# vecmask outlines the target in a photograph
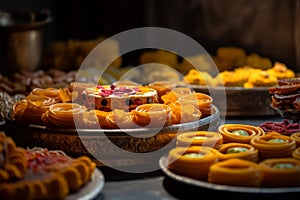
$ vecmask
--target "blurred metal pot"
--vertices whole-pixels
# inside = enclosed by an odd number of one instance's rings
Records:
[[[43,29],[46,25],[52,21],[49,11],[46,10],[41,12],[17,13],[8,12],[4,11],[0,11],[0,72],[7,75],[19,71],[35,71],[39,66],[41,60],[43,47]]]

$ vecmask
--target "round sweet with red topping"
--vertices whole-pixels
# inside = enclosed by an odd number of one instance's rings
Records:
[[[92,109],[106,111],[111,111],[115,109],[119,109],[123,110],[128,111],[134,110],[137,106],[144,104],[153,103],[157,103],[158,101],[157,91],[153,89],[147,87],[141,86],[132,86],[102,85],[98,85],[91,88],[87,88],[83,91],[82,96],[83,102],[88,109]]]

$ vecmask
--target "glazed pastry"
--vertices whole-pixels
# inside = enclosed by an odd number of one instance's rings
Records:
[[[68,156],[61,151],[57,151],[40,148],[29,149],[23,150],[24,156],[27,162],[27,171],[22,180],[6,182],[0,182],[0,194],[2,198],[7,199],[58,199],[65,199],[68,194],[76,192],[90,181],[93,173],[97,165],[91,161],[89,157],[83,156],[74,159]]]
[[[188,132],[179,134],[176,138],[176,145],[179,146],[186,146],[184,147],[193,146],[208,146],[214,148],[218,148],[223,142],[223,140],[222,135],[216,132],[204,131],[197,131],[195,132]]]
[[[161,100],[162,100],[164,104],[168,105],[168,104],[176,102],[180,97],[185,95],[190,94],[192,93],[191,89],[186,87],[178,87],[176,88],[175,88],[171,91],[166,94],[161,96]]]
[[[60,96],[60,90],[56,88],[36,88],[32,90],[28,96],[32,95],[43,96],[49,97],[55,99],[57,103],[61,101]]]
[[[257,71],[251,74],[248,80],[244,85],[245,88],[262,87],[270,86],[274,86],[277,85],[278,81],[277,77],[273,75],[268,73],[267,71],[263,70],[259,71]]]
[[[75,128],[77,123],[78,124],[79,124],[79,120],[81,120],[83,113],[87,110],[84,106],[74,103],[59,103],[52,105],[48,108],[50,109],[42,115],[42,119],[46,127],[55,128],[68,128],[66,129]]]
[[[175,84],[170,83],[172,82],[166,81],[157,81],[153,82],[147,85],[147,87],[151,88],[157,91],[157,93],[159,100],[160,103],[163,103],[162,99],[161,101],[161,96],[162,96],[166,94],[175,88]]]
[[[41,116],[47,111],[48,111],[50,106],[55,104],[56,100],[53,98],[45,96],[40,96],[32,94],[26,97],[26,98],[19,101],[14,104],[12,111],[12,115],[13,119],[19,123],[26,124],[32,124],[43,125],[43,120],[42,122]]]
[[[95,114],[98,119],[99,126],[101,126],[98,128],[106,129],[104,128],[108,128],[110,127],[109,123],[108,125],[107,116],[113,113],[111,112],[109,112],[97,110],[92,110]]]
[[[171,116],[172,124],[178,124],[196,121],[200,119],[203,117],[202,113],[199,109],[198,106],[188,103],[183,103],[176,102],[168,104],[171,109],[172,113]]]
[[[270,187],[296,187],[300,186],[300,160],[299,160],[292,158],[275,158],[271,159],[267,159],[259,163],[260,168],[263,173],[264,178],[263,179],[263,186]]]
[[[188,94],[180,97],[178,100],[179,103],[183,103],[196,105],[201,112],[202,112],[203,116],[207,116],[211,115],[213,110],[212,107],[213,98],[205,93],[195,92],[194,93]]]
[[[193,146],[189,147],[176,147],[170,150],[168,154],[168,166],[169,170],[177,174],[201,180],[207,180],[208,173],[210,166],[218,161],[218,153],[216,149],[208,147],[202,146]]]
[[[229,71],[225,70],[227,71],[223,71],[216,76],[213,80],[213,85],[216,86],[227,86],[231,87],[235,86],[239,87],[243,87],[243,86],[246,81],[243,77],[239,76],[236,75],[234,71]]]
[[[292,157],[297,159],[300,160],[300,147],[297,147],[292,153]]]
[[[293,151],[295,150],[296,146],[295,140],[288,136],[285,136],[280,134],[276,132],[271,132],[263,136],[258,136],[253,138],[250,142],[250,144],[256,148],[259,152],[259,156],[261,160],[269,158],[273,158],[290,157]]]
[[[223,124],[218,127],[218,131],[223,137],[223,143],[237,142],[242,143],[246,143],[250,144],[250,140],[254,137],[256,136],[260,136],[265,135],[265,133],[261,127],[256,126],[241,124]]]
[[[168,105],[155,103],[153,104],[144,104],[139,106],[134,110],[130,111],[133,113],[134,117],[134,121],[137,125],[142,126],[149,126],[151,127],[164,126],[171,123],[171,109]]]
[[[22,149],[16,146],[15,142],[13,141],[11,137],[6,136],[3,132],[0,132],[0,183],[5,182],[17,180],[23,178],[25,174],[27,171],[27,160],[25,159],[25,155]]]
[[[295,72],[290,69],[288,69],[286,65],[282,63],[278,62],[275,62],[273,67],[267,70],[269,74],[274,75],[278,80],[290,78],[294,78],[296,76]]]
[[[106,119],[108,126],[108,128],[113,128],[111,129],[119,128],[124,129],[128,128],[132,128],[136,125],[134,121],[134,114],[131,112],[126,112],[123,110],[115,109],[113,112],[108,115],[107,115]]]
[[[296,144],[296,147],[300,147],[300,132],[295,132],[297,133],[293,133],[290,137],[295,140]]]
[[[225,143],[227,144],[222,144],[218,149],[219,153],[220,151],[219,159],[220,161],[225,160],[227,160],[233,158],[238,158],[251,161],[253,162],[257,162],[259,160],[258,153],[259,153],[257,149],[252,146],[253,145],[242,143]]]
[[[257,163],[237,158],[234,158],[223,161],[221,161],[212,165],[209,170],[208,175],[208,182],[216,184],[236,186],[255,187],[261,186],[263,178],[263,175]]]
[[[203,71],[199,71],[195,69],[190,69],[192,70],[189,70],[188,74],[184,76],[184,81],[188,83],[188,84],[195,85],[201,85],[205,86],[208,85],[212,85],[212,81],[213,79],[211,75],[207,72]]]

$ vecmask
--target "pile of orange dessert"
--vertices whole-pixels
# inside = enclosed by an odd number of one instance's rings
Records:
[[[243,124],[221,124],[216,132],[210,131],[203,131],[187,132],[178,134],[176,138],[176,146],[169,151],[167,155],[167,168],[176,174],[215,184],[252,187],[300,187],[300,160],[299,131],[289,135],[285,135],[277,132],[268,132],[263,130],[260,126],[256,126]]]
[[[74,82],[70,84],[68,88],[47,88],[45,89],[37,88],[33,90],[23,99],[14,104],[12,112],[12,117],[14,121],[20,124],[31,124],[40,125],[52,128],[62,128],[66,129],[79,128],[102,128],[107,129],[124,128],[165,126],[196,121],[214,113],[212,97],[206,94],[192,91],[189,87],[176,87],[171,83],[164,81],[150,83],[149,85],[142,85],[132,82],[127,82],[117,82],[111,85],[96,85],[85,83]]]
[[[0,133],[0,193],[1,199],[26,199],[30,200],[37,199],[64,199],[70,194],[78,191],[91,181],[96,164],[91,161],[89,157],[83,156],[76,158],[69,157],[64,152],[45,149],[41,148],[25,149],[16,146],[14,141],[3,133]]]

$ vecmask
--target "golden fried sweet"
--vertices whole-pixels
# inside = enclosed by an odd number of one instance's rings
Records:
[[[260,70],[262,71],[256,71],[250,75],[250,76],[247,82],[245,84],[244,82],[244,87],[247,88],[260,87],[273,86],[277,85],[278,81],[277,77],[271,74],[264,70]]]
[[[171,108],[171,120],[173,124],[178,124],[196,121],[200,119],[203,117],[202,113],[199,109],[198,106],[188,103],[184,103],[174,102],[167,105]]]
[[[260,169],[257,163],[237,158],[232,158],[227,160],[218,162],[212,165],[209,170],[208,175],[208,182],[224,185],[239,186],[253,187],[257,187],[262,185],[263,178],[263,174]]]
[[[140,126],[149,126],[151,127],[164,126],[171,123],[171,109],[168,105],[156,103],[152,103],[154,104],[147,104],[139,105],[136,109],[131,111],[133,113],[134,117],[133,119],[136,124]]]
[[[260,168],[263,173],[263,186],[270,187],[295,187],[300,186],[300,160],[299,160],[292,158],[274,158],[270,159],[267,159],[259,163]]]
[[[169,92],[164,95],[161,96],[161,101],[162,99],[163,103],[168,105],[169,104],[177,101],[180,97],[185,95],[190,94],[192,93],[191,89],[186,87],[177,87],[175,88]]]
[[[218,161],[218,153],[216,149],[208,147],[202,146],[192,146],[190,147],[176,147],[170,150],[168,154],[168,169],[176,173],[177,174],[197,179],[202,180],[207,180],[209,167]]]
[[[222,135],[216,132],[206,131],[196,131],[194,132],[187,132],[179,134],[176,138],[176,145],[179,146],[186,146],[184,147],[193,146],[208,146],[213,148],[217,148],[223,143],[223,139]]]
[[[204,93],[198,92],[193,92],[193,93],[181,96],[178,100],[178,103],[189,104],[191,104],[197,106],[200,111],[202,112],[203,116],[208,116],[212,114],[213,110],[212,106],[213,100],[213,99],[211,96]]]
[[[13,105],[12,114],[13,119],[19,123],[26,124],[33,124],[42,125],[43,123],[42,119],[41,118],[44,113],[49,110],[50,106],[55,104],[56,100],[53,98],[45,96],[40,96],[32,94],[26,97],[26,98],[21,100],[17,102]]]
[[[218,149],[219,153],[220,151],[219,159],[220,161],[234,158],[238,158],[251,161],[253,162],[257,162],[259,159],[259,154],[258,150],[251,145],[250,144],[238,143],[232,142],[234,143],[226,143],[221,145]]]
[[[84,112],[87,110],[85,106],[80,105],[76,103],[58,103],[50,106],[48,111],[43,114],[42,116],[42,120],[44,123],[46,127],[57,128],[75,128],[81,119]]]
[[[273,67],[267,70],[268,73],[274,76],[279,80],[290,78],[294,78],[296,75],[294,71],[290,69],[288,69],[288,68],[284,63],[276,62],[275,62]]]
[[[107,114],[106,120],[109,128],[113,128],[111,129],[117,128],[124,129],[128,128],[132,128],[136,125],[134,121],[134,117],[135,117],[133,113],[131,112],[126,112],[123,110],[115,109],[108,116]]]
[[[290,137],[295,140],[296,144],[296,147],[300,147],[300,132],[297,132],[292,134],[291,133]]]
[[[18,180],[24,177],[24,176],[27,171],[27,160],[25,159],[25,155],[22,149],[16,146],[15,142],[14,141],[11,137],[6,136],[6,134],[2,132],[0,132],[0,183]]]
[[[223,124],[218,127],[218,131],[223,137],[223,142],[226,143],[233,142],[246,143],[250,144],[250,140],[254,137],[256,136],[260,136],[265,135],[265,133],[262,128],[261,128],[257,126],[242,124]]]
[[[185,75],[183,80],[189,84],[194,85],[202,85],[204,86],[208,85],[212,85],[212,81],[213,77],[207,72],[203,71],[199,71],[195,69],[192,69]]]
[[[297,147],[292,153],[292,157],[296,159],[300,160],[300,147]]]
[[[265,135],[255,137],[251,139],[250,144],[256,148],[259,152],[259,156],[261,160],[269,158],[274,158],[289,157],[291,156],[293,151],[296,149],[296,145],[295,141],[291,137],[282,135],[276,132],[270,132]]]

